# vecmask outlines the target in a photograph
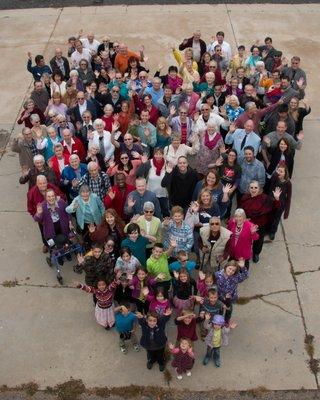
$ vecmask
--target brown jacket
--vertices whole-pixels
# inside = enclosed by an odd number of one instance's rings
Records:
[[[34,167],[33,160],[33,154],[27,142],[23,139],[14,138],[13,141],[11,148],[12,151],[17,153],[19,154],[19,158],[20,166],[25,166],[31,169],[32,168]]]

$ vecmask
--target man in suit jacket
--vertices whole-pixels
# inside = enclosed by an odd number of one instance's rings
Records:
[[[181,51],[188,47],[192,48],[193,50],[193,58],[196,62],[200,62],[202,56],[206,51],[206,44],[201,38],[200,40],[201,34],[201,33],[198,29],[196,32],[195,30],[193,37],[192,37],[188,39],[184,39],[182,43],[179,46],[179,50]]]
[[[62,56],[62,50],[58,48],[55,51],[55,57],[54,57],[50,60],[50,64],[53,74],[57,72],[61,72],[64,80],[68,80],[70,76],[70,69],[69,62],[67,58]]]
[[[68,114],[70,114],[72,122],[75,124],[78,122],[83,123],[83,121],[82,116],[85,111],[90,111],[92,117],[92,121],[94,121],[97,117],[97,110],[95,104],[90,100],[86,100],[84,92],[80,91],[77,94],[77,105],[69,111],[68,110]]]

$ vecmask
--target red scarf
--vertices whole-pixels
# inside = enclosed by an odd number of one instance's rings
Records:
[[[163,158],[159,161],[156,160],[154,156],[152,159],[153,164],[156,169],[156,175],[159,176],[161,175],[161,172],[165,162],[164,158]]]

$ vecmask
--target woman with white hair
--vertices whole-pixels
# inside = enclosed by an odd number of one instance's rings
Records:
[[[48,182],[52,184],[56,185],[56,178],[53,170],[45,164],[45,160],[43,156],[39,154],[40,155],[35,155],[33,159],[34,167],[30,169],[27,167],[22,167],[22,175],[19,179],[19,183],[22,184],[29,183],[29,189],[36,185],[37,175],[42,175],[46,177]]]
[[[45,119],[44,115],[40,109],[36,107],[34,100],[30,98],[23,103],[23,110],[17,122],[19,124],[24,124],[26,128],[27,127],[31,129],[33,128],[32,121],[31,123],[30,117],[32,114],[36,114],[39,116],[41,123],[45,123]]]
[[[47,136],[46,126],[41,124],[41,122],[40,118],[38,114],[31,114],[30,117],[30,119],[32,126],[31,130],[32,134],[32,135],[35,140],[43,138]]]
[[[238,97],[235,95],[231,95],[226,98],[225,107],[227,117],[230,122],[234,122],[244,111],[244,110],[241,106],[240,108],[240,103]]]
[[[245,262],[245,266],[249,269],[249,262],[252,257],[252,252],[253,242],[259,238],[259,234],[257,232],[258,226],[249,221],[246,217],[246,214],[244,210],[240,208],[235,210],[234,217],[229,220],[227,228],[233,233],[230,240],[229,253],[230,259],[238,261],[243,259]]]
[[[213,122],[209,121],[207,124],[207,130],[199,132],[199,139],[200,147],[198,152],[195,157],[195,168],[200,175],[206,175],[208,171],[208,167],[211,163],[215,163],[222,153],[225,153],[225,148],[222,136]]]
[[[37,149],[39,150],[43,150],[44,156],[46,162],[52,157],[54,156],[54,145],[60,143],[61,139],[61,137],[57,135],[57,133],[54,127],[50,126],[46,128],[47,133],[47,137],[42,137],[38,138],[38,136],[36,141]]]
[[[264,82],[262,81],[270,77],[271,75],[265,68],[265,64],[263,61],[259,61],[256,63],[255,72],[251,75],[250,79],[250,83],[252,84],[256,91],[258,96],[262,99],[262,98],[265,94],[265,86],[260,85]]]
[[[68,83],[67,81],[67,86],[72,87],[77,91],[84,91],[84,86],[81,80],[80,78],[79,80],[79,74],[77,70],[74,69],[70,71],[70,77]]]
[[[114,153],[115,149],[114,145],[111,142],[111,133],[105,129],[105,122],[101,119],[96,119],[93,123],[94,131],[90,134],[88,136],[89,141],[88,146],[89,148],[93,145],[99,147],[100,153],[103,157],[105,162],[108,163],[111,158],[113,158]],[[117,130],[116,129],[115,125],[112,126]]]

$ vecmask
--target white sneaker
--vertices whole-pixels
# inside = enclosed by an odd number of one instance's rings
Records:
[[[180,380],[182,380],[183,376],[182,378],[182,375],[177,375],[177,379]]]
[[[186,374],[189,378],[192,374],[191,371],[187,371]]]

